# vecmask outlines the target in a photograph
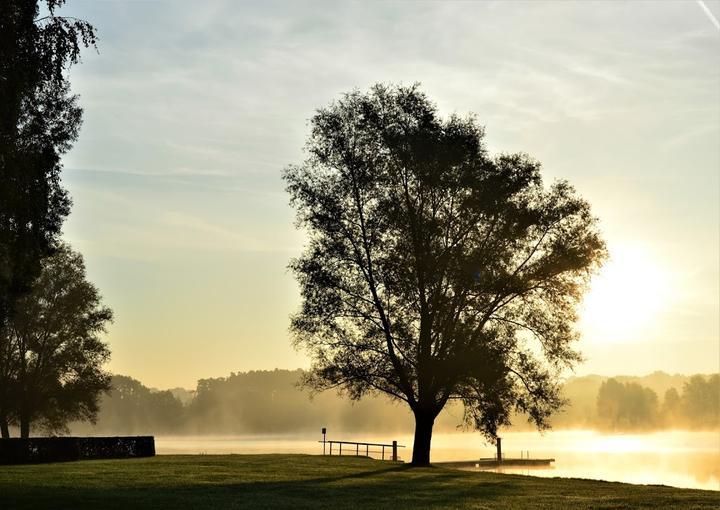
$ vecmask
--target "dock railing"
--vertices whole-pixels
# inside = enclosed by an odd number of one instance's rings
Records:
[[[345,441],[329,440],[318,441],[323,444],[323,455],[328,455],[365,456],[370,457],[370,454],[381,454],[379,459],[397,461],[401,458],[398,455],[398,448],[405,448],[405,445],[398,445],[396,440],[389,444]]]

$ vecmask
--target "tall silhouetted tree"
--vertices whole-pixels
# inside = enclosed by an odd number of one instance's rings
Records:
[[[417,87],[375,85],[368,93],[352,92],[313,116],[305,163],[287,168],[284,175],[300,226],[310,234],[306,251],[290,264],[301,286],[302,309],[291,321],[296,343],[309,351],[315,363],[307,383],[317,389],[342,388],[354,399],[376,390],[408,403],[416,421],[412,462],[419,465],[428,464],[434,419],[450,399],[460,399],[464,405],[466,422],[494,439],[499,425],[507,424],[512,408],[528,414],[537,427],[546,427],[549,414],[561,405],[557,375],[580,358],[573,349],[575,308],[589,277],[605,256],[605,249],[589,207],[564,180],[544,188],[539,163],[524,154],[489,155],[483,143],[484,131],[473,116],[440,118],[435,107]]]
[[[7,328],[9,344],[13,346],[11,356],[13,369],[10,388],[14,397],[11,419],[19,424],[21,437],[29,437],[31,423],[35,422],[43,429],[53,431],[64,430],[68,422],[79,420],[94,420],[98,410],[99,395],[110,388],[110,375],[102,369],[109,356],[109,349],[100,337],[112,316],[111,310],[103,305],[97,288],[86,280],[84,264],[81,255],[62,244],[53,256],[45,258],[40,276],[34,283],[30,292],[21,298]]]
[[[82,112],[70,90],[65,73],[69,66],[79,61],[81,47],[95,45],[95,29],[86,21],[57,16],[56,11],[66,0],[4,0],[0,4],[0,330],[5,326],[15,307],[17,300],[26,292],[39,273],[41,259],[51,254],[57,242],[62,222],[69,212],[70,200],[60,183],[61,157],[77,138]],[[3,378],[8,372],[7,360],[0,358],[0,428],[5,437],[7,433],[6,412],[8,393]],[[0,335],[0,357],[8,350]],[[45,6],[46,16],[40,16],[40,5]]]

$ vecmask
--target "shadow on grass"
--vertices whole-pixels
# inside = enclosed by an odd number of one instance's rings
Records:
[[[425,508],[539,509],[552,510],[562,508],[605,509],[654,508],[717,508],[716,495],[707,491],[694,491],[567,479],[544,479],[514,475],[475,474],[438,467],[416,468],[403,464],[380,464],[367,460],[335,462],[329,459],[275,455],[277,456],[171,457],[129,462],[101,462],[15,468],[0,474],[0,510],[51,509],[166,509],[310,508],[317,509],[360,508],[420,509]]]
[[[486,501],[495,500],[510,491],[517,490],[512,483],[501,482],[495,483],[458,483],[459,474],[433,469],[415,469],[405,465],[396,465],[388,468],[370,470],[334,476],[317,477],[299,480],[265,481],[254,481],[231,483],[202,483],[160,487],[115,487],[104,490],[96,487],[64,486],[51,488],[39,486],[31,487],[0,497],[0,507],[11,509],[54,509],[65,508],[80,509],[153,508],[201,509],[230,508],[422,508],[431,506],[460,507],[471,497]],[[6,505],[1,503],[4,498]]]

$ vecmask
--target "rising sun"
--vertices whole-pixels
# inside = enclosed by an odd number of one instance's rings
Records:
[[[622,248],[611,250],[609,259],[598,275],[594,277],[580,309],[581,317],[580,327],[585,337],[592,341],[627,341],[640,340],[644,332],[651,328],[667,301],[669,286],[667,274],[647,252],[638,248]]]

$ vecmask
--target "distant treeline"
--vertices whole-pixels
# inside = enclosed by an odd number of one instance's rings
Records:
[[[303,371],[274,370],[234,373],[227,377],[200,380],[194,391],[179,388],[165,391],[154,390],[127,376],[115,375],[112,381],[113,390],[103,397],[96,426],[79,423],[71,428],[74,434],[269,434],[311,432],[325,426],[335,431],[354,432],[412,432],[413,419],[406,407],[395,404],[382,397],[367,398],[354,403],[329,391],[312,397],[296,385]],[[598,376],[572,377],[566,383],[563,391],[570,404],[552,420],[555,428],[588,428],[623,431],[675,428],[717,428],[720,424],[720,375],[672,375],[656,372],[647,376],[610,378]],[[462,407],[457,405],[442,412],[436,423],[436,431],[454,431],[462,420]],[[521,415],[514,419],[514,428],[531,428]]]

